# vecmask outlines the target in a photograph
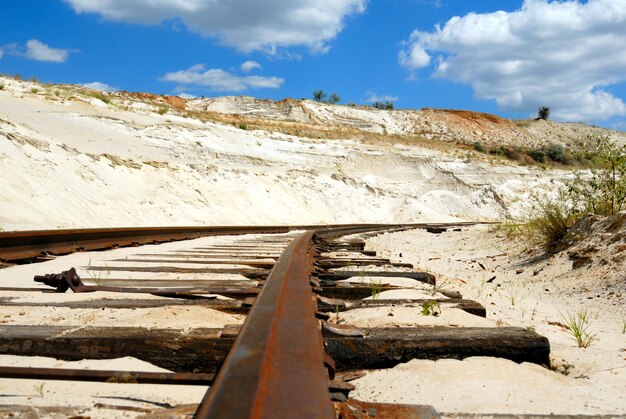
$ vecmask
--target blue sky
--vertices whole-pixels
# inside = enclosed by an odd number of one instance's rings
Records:
[[[0,5],[0,73],[16,74],[46,82],[87,84],[124,90],[196,96],[248,95],[263,98],[310,98],[314,89],[337,93],[344,103],[366,104],[376,100],[394,102],[397,108],[437,107],[483,111],[517,119],[535,115],[538,106],[550,106],[554,119],[586,122],[625,130],[626,121],[626,0],[553,1],[543,0],[224,0],[1,0]]]

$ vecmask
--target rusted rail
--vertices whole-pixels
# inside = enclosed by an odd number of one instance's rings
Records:
[[[165,227],[143,228],[71,229],[4,232],[0,232],[0,260],[11,261],[29,258],[33,258],[49,254],[55,255],[71,253],[77,251],[87,251],[154,243],[160,243],[178,240],[190,239],[214,235],[229,235],[275,233],[285,233],[291,231],[295,227],[283,226],[254,226],[250,227],[225,226],[221,227]]]
[[[174,227],[151,227],[84,229],[37,230],[25,231],[0,231],[0,261],[13,261],[49,255],[58,255],[81,251],[99,250],[112,248],[198,238],[207,236],[228,235],[259,234],[274,234],[285,233],[296,230],[305,230],[329,228],[335,231],[359,231],[365,228],[381,229],[382,225],[364,224],[354,224],[350,225],[331,225],[327,226],[311,225],[269,226],[196,226]],[[462,222],[453,224],[425,224],[387,225],[388,230],[394,227],[410,227],[431,226],[428,228],[437,228],[443,225],[451,226],[475,224]]]
[[[215,381],[196,413],[196,418],[273,418],[282,417],[315,418],[334,418],[335,414],[331,402],[327,384],[328,376],[324,366],[322,336],[315,315],[316,306],[309,281],[313,266],[313,231],[309,231],[293,242],[278,260],[238,336]]]

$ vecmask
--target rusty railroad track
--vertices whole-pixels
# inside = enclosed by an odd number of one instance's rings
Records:
[[[412,265],[394,263],[365,249],[365,238],[382,232],[422,227],[436,233],[465,224],[441,224],[258,227],[118,229],[23,232],[0,232],[0,259],[7,263],[46,260],[65,253],[191,239],[205,236],[238,235],[237,241],[159,255],[159,260],[139,255],[123,260],[124,266],[90,267],[91,271],[158,273],[168,272],[213,275],[238,275],[239,280],[224,280],[211,277],[180,282],[167,279],[108,279],[106,284],[91,285],[73,268],[60,273],[42,272],[34,278],[23,278],[31,287],[0,287],[0,307],[20,304],[30,310],[44,310],[52,306],[75,308],[109,308],[132,309],[140,307],[199,306],[228,313],[247,314],[243,325],[218,329],[198,328],[188,331],[134,327],[83,327],[76,330],[66,326],[0,325],[0,354],[49,357],[66,360],[111,358],[133,356],[174,372],[169,373],[0,366],[0,378],[114,382],[210,386],[205,396],[197,405],[162,408],[144,412],[146,416],[214,418],[297,418],[435,417],[438,413],[430,406],[367,403],[350,398],[350,379],[359,375],[355,371],[390,367],[415,358],[463,358],[471,356],[497,356],[517,361],[549,365],[549,342],[530,330],[510,327],[488,328],[408,327],[359,329],[329,322],[330,314],[357,308],[390,305],[421,306],[426,300],[363,300],[374,292],[370,286],[356,282],[342,287],[336,282],[366,274],[382,277],[401,277],[435,285],[435,276],[414,270]],[[88,295],[101,291],[125,294],[127,299],[70,300],[57,303],[19,303],[11,301],[11,293],[71,292]],[[484,318],[486,310],[477,302],[465,300],[452,291],[447,299],[436,299],[443,307],[457,307]],[[26,407],[0,405],[0,413],[29,411]],[[150,294],[158,298],[140,299],[132,296]],[[184,267],[188,264],[207,264],[207,268]],[[381,284],[379,292],[397,288]],[[229,299],[208,297],[218,295]]]

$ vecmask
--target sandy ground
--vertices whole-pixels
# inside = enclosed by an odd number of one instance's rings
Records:
[[[487,307],[487,319],[481,319],[478,323],[527,327],[550,339],[552,370],[526,363],[520,365],[507,360],[477,357],[463,360],[414,360],[387,370],[374,371],[355,381],[356,389],[350,396],[367,401],[432,405],[440,412],[447,413],[576,415],[626,414],[626,307],[623,303],[626,289],[622,270],[614,266],[614,271],[622,280],[607,277],[601,268],[588,270],[583,273],[572,268],[572,261],[562,254],[540,260],[522,252],[524,243],[516,243],[493,227],[478,226],[436,235],[421,230],[384,234],[368,240],[368,247],[395,261],[414,263],[416,268],[435,274],[438,283],[461,292],[464,298],[474,299]],[[391,318],[384,315],[392,309],[377,309],[380,313],[340,314],[345,321],[363,326],[396,322],[401,325],[424,324],[424,317],[417,308],[400,310],[396,307]],[[580,349],[564,325],[569,314],[588,313],[588,333],[594,337],[589,347]],[[444,306],[440,318],[436,323],[430,320],[426,324],[440,324],[449,319]],[[608,287],[614,292],[607,298],[598,298]]]
[[[69,326],[77,329],[88,326],[119,327],[173,328],[183,330],[198,328],[221,328],[225,326],[242,324],[245,316],[225,313],[200,306],[168,306],[153,308],[113,309],[73,309],[54,306],[55,302],[76,301],[92,301],[98,299],[128,299],[130,294],[106,292],[76,294],[69,291],[63,294],[19,291],[0,291],[0,297],[19,303],[49,303],[49,306],[37,307],[0,305],[0,325],[40,325]],[[159,409],[159,403],[174,405],[199,403],[207,390],[207,386],[188,386],[94,383],[58,381],[0,379],[0,407],[9,405],[30,406],[36,409],[44,406],[73,407],[72,414],[86,415],[93,418],[136,417],[152,409]],[[172,253],[193,251],[213,245],[235,243],[241,240],[254,240],[258,235],[210,237],[187,241],[67,255],[49,261],[0,269],[0,287],[37,288],[44,290],[49,288],[32,280],[33,276],[61,272],[74,266],[86,282],[97,282],[105,286],[110,277],[135,279],[134,272],[115,271],[103,272],[89,271],[94,266],[122,267],[127,266],[162,266],[175,265],[161,262],[128,263],[125,259],[142,258],[148,260]],[[167,372],[166,370],[131,357],[105,360],[85,360],[70,362],[48,358],[0,355],[0,366],[122,370],[129,371]],[[170,274],[168,279],[181,287],[188,280],[211,277],[218,279],[255,282],[239,275],[187,274]],[[139,273],[142,279],[168,278],[166,274]],[[132,299],[168,299],[148,294],[133,294]],[[287,245],[293,234],[285,234],[283,245],[277,244],[273,253],[280,253],[279,248]],[[38,417],[49,417],[49,411],[35,411]],[[209,267],[214,265],[185,264],[186,267]],[[114,410],[110,405],[121,406],[127,410]],[[68,411],[54,417],[67,417]]]

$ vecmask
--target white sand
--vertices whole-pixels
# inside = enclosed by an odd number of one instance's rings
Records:
[[[368,239],[368,247],[395,261],[413,263],[417,269],[434,273],[439,284],[446,282],[450,288],[459,289],[465,298],[474,299],[487,307],[487,318],[480,321],[485,326],[492,324],[531,327],[550,340],[552,365],[559,373],[531,364],[519,364],[496,358],[471,358],[464,360],[414,360],[391,369],[371,372],[354,382],[356,389],[350,396],[367,401],[430,404],[443,413],[596,415],[601,414],[626,414],[626,335],[623,331],[626,308],[618,289],[625,286],[622,278],[618,283],[605,272],[604,265],[599,263],[582,272],[572,269],[572,263],[564,254],[529,264],[530,256],[519,255],[520,247],[506,237],[500,237],[489,227],[475,227],[436,235],[420,230],[386,234]],[[395,308],[362,309],[340,314],[343,321],[364,327],[387,324],[416,325],[421,314],[417,308],[402,309]],[[579,313],[586,309],[590,316],[589,332],[596,336],[588,348],[578,348],[572,336],[562,327],[566,313]],[[440,318],[426,317],[426,324],[445,324],[449,314],[443,306]],[[623,265],[612,265],[613,275],[623,272]],[[613,250],[609,247],[595,257],[600,260]],[[614,294],[606,296],[607,289],[612,289]],[[596,297],[597,293],[605,293],[602,299]],[[495,276],[493,282],[486,281]]]
[[[453,155],[418,147],[337,139],[323,141],[258,130],[243,130],[231,125],[202,121],[171,111],[164,115],[154,113],[158,108],[151,105],[136,107],[138,99],[112,97],[111,105],[77,93],[63,93],[57,96],[42,85],[38,94],[30,93],[31,83],[0,78],[5,87],[0,92],[0,222],[3,230],[80,227],[162,225],[292,224],[419,221],[464,218],[492,218],[521,211],[528,204],[518,198],[561,173],[508,165],[501,167],[459,154]]]

